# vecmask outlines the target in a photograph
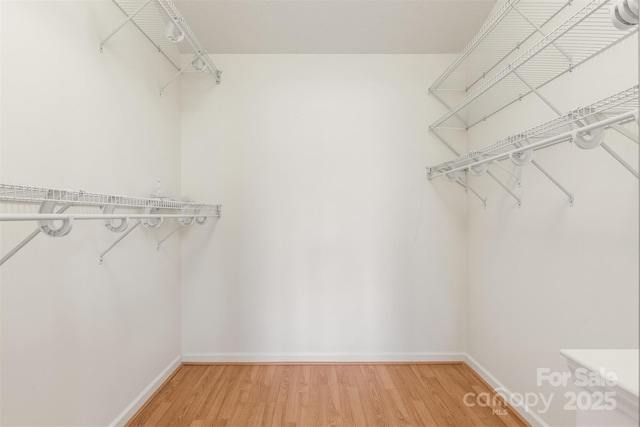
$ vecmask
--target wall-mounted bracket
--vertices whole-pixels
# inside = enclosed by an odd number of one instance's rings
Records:
[[[163,242],[170,238],[170,237],[184,225],[181,224],[179,224],[173,228],[166,236],[159,240],[158,241],[157,246],[157,250],[159,251]]]
[[[605,143],[603,142],[599,145],[616,160],[630,172],[637,178],[640,179],[640,176],[638,172],[609,146]]]
[[[546,37],[548,34],[546,33],[536,24],[514,4],[513,9],[533,27],[538,33],[542,35],[542,37]],[[570,68],[572,65],[572,59],[570,55],[564,50],[559,46],[557,42],[552,42],[551,45],[555,47],[568,61]]]
[[[143,220],[138,220],[132,227],[127,230],[105,250],[100,254],[99,259],[99,265],[103,265],[104,257],[109,252],[125,238],[140,225],[141,225],[142,221]]]
[[[476,191],[465,182],[460,179],[459,179],[455,181],[456,183],[464,188],[465,192],[471,191],[483,204],[483,208],[486,209],[486,198],[482,198]]]
[[[104,44],[109,40],[125,26],[131,22],[178,71],[168,82],[160,87],[160,95],[176,79],[190,67],[194,72],[209,73],[215,80],[218,85],[221,81],[221,72],[213,63],[172,0],[146,0],[139,6],[127,0],[113,0],[114,4],[125,14],[126,19],[100,41],[100,51],[103,51]],[[180,66],[181,51],[178,47],[179,42],[189,46],[188,50],[194,53],[193,60],[184,66]],[[155,8],[147,7],[150,3],[154,3]]]
[[[430,89],[429,92],[432,96],[442,104],[447,110],[451,110],[452,107],[447,103],[439,96],[437,92]],[[462,118],[457,112],[454,116],[460,120],[464,125],[466,130],[467,126],[468,128],[466,119]]]
[[[639,143],[638,137],[639,136],[626,128],[620,125],[620,124],[615,123],[610,125],[610,127],[619,133],[637,144]]]
[[[544,96],[539,92],[539,90],[534,87],[523,78],[517,71],[513,71],[513,74],[520,80],[537,96],[555,112],[561,117],[563,113],[552,103]]]
[[[516,179],[516,184],[520,189],[521,185],[521,177],[520,173],[515,173],[508,169],[502,165],[497,161],[495,161],[490,163],[491,165],[496,166],[500,169],[504,171],[506,173],[512,176]],[[518,172],[521,169],[517,169]]]
[[[112,37],[124,27],[127,23],[132,22],[135,17],[150,3],[154,0],[146,0],[143,4],[130,15],[128,15],[126,19],[104,38],[100,42],[100,50],[102,53],[104,44]]]
[[[0,260],[0,266],[1,266],[38,235],[42,232],[41,228],[39,227],[31,233],[4,256]],[[60,214],[64,212],[72,206],[71,204],[63,205],[58,211],[57,209],[56,214]]]
[[[434,128],[430,128],[431,133],[439,140],[451,151],[457,156],[460,156],[460,153],[455,149],[441,136],[440,136]]]
[[[498,179],[489,171],[487,171],[487,175],[491,177],[497,183],[510,195],[517,201],[517,205],[519,209],[521,206],[521,199],[514,194],[511,190]]]
[[[570,205],[572,208],[574,205],[574,196],[552,176],[534,160],[532,160],[532,164],[563,192],[568,196]]]

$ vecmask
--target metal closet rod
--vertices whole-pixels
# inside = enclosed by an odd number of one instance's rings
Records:
[[[573,130],[522,147],[515,148],[509,151],[462,166],[454,168],[429,176],[430,180],[447,174],[453,172],[469,169],[474,166],[480,165],[508,158],[511,154],[528,150],[535,150],[571,138],[575,131]],[[576,132],[583,133],[596,129],[637,117],[638,110],[620,114],[614,117],[602,120],[579,128]]]
[[[53,237],[64,237],[70,232],[76,220],[102,220],[110,231],[123,234],[100,254],[99,263],[102,264],[104,256],[141,224],[150,229],[158,229],[166,219],[177,219],[179,225],[158,242],[158,247],[179,228],[195,224],[204,225],[208,218],[220,218],[222,205],[210,205],[191,202],[181,202],[171,198],[153,195],[149,198],[93,193],[83,191],[5,184],[0,184],[0,202],[15,203],[40,203],[40,213],[20,213],[0,214],[0,221],[38,221],[38,227],[0,259],[0,267],[37,236],[43,234]],[[98,207],[102,209],[101,213],[88,214],[82,213],[63,213],[73,206],[83,206]],[[112,213],[116,207],[127,209],[143,209],[138,213]],[[130,220],[136,220],[130,228]],[[169,210],[170,212],[157,212],[160,210]],[[56,205],[62,205],[56,212]]]
[[[110,220],[145,219],[158,219],[167,218],[184,219],[197,217],[198,218],[205,218],[220,217],[220,213],[210,214],[203,214],[199,213],[189,214],[68,214],[0,214],[0,221],[45,221],[68,220]]]
[[[456,154],[458,157],[452,160],[440,163],[428,168],[433,172],[441,170],[447,171],[452,167],[456,167],[463,162],[476,160],[478,156],[489,155],[491,152],[514,146],[519,143],[526,144],[533,138],[538,138],[542,135],[552,131],[563,126],[570,126],[586,117],[634,102],[636,106],[639,92],[639,88],[636,84],[635,86],[615,94],[589,105],[575,109],[559,117],[536,126],[520,133],[512,135],[486,147],[462,155]],[[618,126],[612,123],[611,127],[617,130],[624,134],[629,138],[634,140],[638,137]],[[449,144],[432,129],[432,133],[437,137],[446,145]],[[633,108],[632,105],[624,108]]]

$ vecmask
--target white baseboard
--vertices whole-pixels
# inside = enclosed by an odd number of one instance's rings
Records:
[[[186,363],[235,363],[239,362],[260,363],[285,363],[289,362],[302,363],[368,362],[428,362],[465,361],[465,353],[376,353],[372,354],[350,353],[211,353],[209,354],[184,354],[182,360]]]
[[[477,373],[494,389],[500,390],[502,394],[509,396],[514,394],[508,389],[494,376],[484,367],[468,354],[465,354],[465,362]],[[549,427],[548,425],[539,415],[525,407],[521,406],[513,406],[512,404],[511,408],[518,411],[519,414],[534,426],[545,427]]]
[[[124,426],[129,421],[151,396],[163,383],[181,364],[182,360],[182,356],[178,356],[146,387],[108,427],[117,427]]]

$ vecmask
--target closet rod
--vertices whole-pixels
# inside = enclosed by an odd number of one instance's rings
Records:
[[[68,214],[0,214],[0,221],[42,221],[71,220],[107,220],[120,219],[124,220],[129,219],[164,219],[169,218],[184,219],[188,219],[196,217],[203,218],[221,217],[219,214],[143,214]]]
[[[581,123],[589,117],[595,114],[607,114],[611,115],[613,111],[627,111],[637,109],[639,88],[637,85],[612,95],[594,103],[573,110],[559,117],[503,139],[483,148],[466,153],[453,159],[427,168],[432,173],[439,171],[447,171],[452,167],[462,166],[468,162],[476,160],[481,156],[488,156],[499,151],[516,146],[529,146],[530,140],[548,137],[551,133],[559,132],[564,126],[573,128],[576,123]],[[627,137],[634,139],[635,134],[628,130]],[[432,130],[434,136],[440,136]],[[614,124],[612,128],[620,127]]]
[[[536,149],[572,138],[574,131],[569,131],[531,144],[524,147],[519,147],[503,153],[490,157],[462,166],[443,171],[434,175],[432,174],[428,177],[431,179],[443,176],[448,173],[469,169],[470,167],[503,159],[507,157],[513,153],[517,153],[526,150]],[[577,131],[580,133],[585,133],[592,130],[608,126],[613,123],[618,123],[635,118],[638,114],[638,110],[631,111],[581,127]]]

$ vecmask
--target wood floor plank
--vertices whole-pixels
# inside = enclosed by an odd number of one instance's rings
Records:
[[[388,426],[485,426],[518,427],[529,425],[501,400],[491,406],[466,405],[463,400],[466,393],[495,395],[494,391],[466,364],[308,364],[232,365],[207,365],[184,365],[156,392],[152,398],[129,422],[126,426],[225,427],[263,426],[292,427],[333,426],[337,427]]]

